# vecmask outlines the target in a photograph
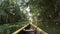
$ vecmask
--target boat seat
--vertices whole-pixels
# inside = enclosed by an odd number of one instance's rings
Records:
[[[36,31],[33,29],[23,29],[23,31]]]

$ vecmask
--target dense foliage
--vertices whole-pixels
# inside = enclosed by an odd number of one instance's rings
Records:
[[[25,16],[23,12],[24,11],[21,11],[20,7],[21,7],[17,2],[16,0],[1,0],[0,5],[0,34],[11,34],[16,30],[21,27],[25,25],[27,22],[25,18]],[[15,2],[14,3],[14,1],[15,1]]]
[[[44,30],[45,31],[49,34],[60,34],[60,26],[59,28],[60,24],[60,0],[0,0],[0,34],[10,34],[19,28],[23,26],[28,23],[28,17],[29,19],[28,13],[26,8],[31,7],[29,8],[31,15],[32,13],[33,23]],[[37,24],[38,24],[39,25],[37,25]]]
[[[60,9],[59,11],[60,6],[59,3],[60,5],[60,0],[29,0],[31,1],[27,4],[29,4],[31,8],[31,12],[33,15],[34,21],[35,19],[34,24],[35,24],[37,20],[37,24],[40,24],[36,26],[38,26],[43,29],[47,32],[49,33],[47,34],[58,34],[56,33],[60,34],[59,33],[60,28],[59,30],[60,22]],[[52,31],[53,31],[53,32],[52,33]]]
[[[22,12],[22,10],[21,12],[18,4],[13,2],[9,2],[9,0],[4,0],[6,1],[2,1],[0,5],[0,17],[1,21],[0,19],[0,24],[3,23],[1,24],[8,23],[15,23],[22,20],[22,19],[25,20],[23,19],[24,17],[23,18],[24,14]],[[11,0],[11,1],[12,1],[13,0]]]

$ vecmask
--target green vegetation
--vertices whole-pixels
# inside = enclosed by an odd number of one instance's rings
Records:
[[[42,28],[43,30],[46,31],[48,34],[60,34],[60,0],[0,0],[0,34],[10,34],[28,23],[29,23],[29,20],[28,19],[29,19],[29,16],[28,16],[28,11],[26,10],[28,7],[31,7],[29,9],[31,14],[32,14],[33,24],[37,25],[38,27]],[[38,25],[37,24],[38,24]]]

